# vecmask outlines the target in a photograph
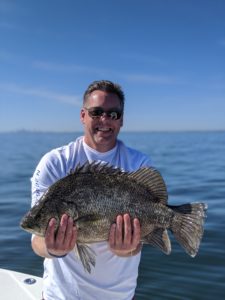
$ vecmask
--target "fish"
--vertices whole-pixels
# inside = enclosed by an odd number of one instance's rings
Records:
[[[82,263],[85,270],[91,273],[91,268],[95,266],[96,256],[95,252],[90,247],[91,244],[108,240],[111,225],[115,222],[118,215],[129,214],[131,219],[138,218],[141,226],[141,242],[144,244],[149,244],[158,248],[166,254],[171,254],[171,244],[168,231],[172,233],[177,241],[191,257],[195,257],[198,251],[203,235],[207,208],[207,204],[198,202],[188,203],[177,205],[170,205],[168,202],[168,194],[165,182],[159,171],[153,167],[144,167],[132,172],[127,172],[106,163],[98,162],[87,163],[83,165],[79,165],[71,172],[51,185],[36,204],[28,211],[22,219],[20,225],[22,229],[36,235],[44,237],[49,222],[51,218],[55,218],[57,224],[55,229],[56,233],[60,223],[61,215],[66,214],[71,217],[78,231],[76,246],[76,251]]]

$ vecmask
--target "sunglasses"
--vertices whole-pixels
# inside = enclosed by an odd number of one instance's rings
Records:
[[[83,108],[87,110],[90,117],[93,118],[93,119],[102,117],[104,114],[112,120],[116,120],[120,119],[122,115],[122,111],[118,109],[114,108],[116,109],[107,110],[107,111],[100,107],[86,108],[85,107]]]

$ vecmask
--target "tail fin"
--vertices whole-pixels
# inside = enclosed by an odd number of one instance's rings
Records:
[[[207,205],[203,203],[193,203],[191,204],[186,204],[179,206],[169,206],[174,212],[174,217],[172,223],[171,228],[170,228],[174,235],[176,239],[189,255],[193,257],[197,254],[201,240],[203,235],[204,229],[203,227],[206,216]]]

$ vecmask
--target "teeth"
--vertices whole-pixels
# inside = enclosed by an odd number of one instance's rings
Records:
[[[112,130],[109,128],[102,128],[100,127],[96,129],[99,131],[101,131],[106,132]]]

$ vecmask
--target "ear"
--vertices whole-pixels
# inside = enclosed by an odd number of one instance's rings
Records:
[[[84,119],[85,117],[85,110],[83,109],[81,109],[80,115],[80,119],[83,124],[85,123]]]

